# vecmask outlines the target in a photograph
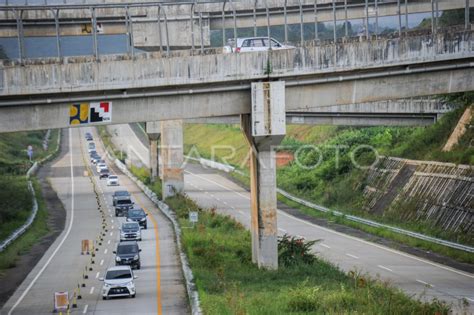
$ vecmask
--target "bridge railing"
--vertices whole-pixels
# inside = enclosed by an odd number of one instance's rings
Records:
[[[0,5],[0,59],[16,59],[21,61],[32,58],[80,56],[91,55],[97,59],[103,54],[126,54],[134,56],[148,50],[159,50],[163,56],[170,56],[172,50],[185,47],[196,53],[214,53],[220,51],[211,49],[224,46],[230,38],[256,36],[273,37],[283,42],[297,46],[321,45],[329,41],[334,43],[347,41],[351,38],[366,40],[382,37],[402,37],[422,33],[434,35],[441,29],[452,27],[469,31],[474,13],[473,0],[393,0],[389,1],[375,0],[356,2],[349,0],[244,0],[205,0],[164,2],[152,1],[131,2],[102,0],[92,4],[79,0],[1,0]],[[147,40],[154,42],[148,46]]]

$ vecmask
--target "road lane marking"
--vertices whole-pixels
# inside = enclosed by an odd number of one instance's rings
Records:
[[[104,262],[104,259],[102,259],[100,263],[100,266],[102,266]]]
[[[91,296],[93,294],[95,287],[91,287],[90,292]]]
[[[107,244],[110,245],[111,241],[112,240],[108,240]],[[106,252],[105,251],[105,253],[106,253]]]
[[[238,211],[240,214],[245,215],[245,214],[242,210],[238,210]]]
[[[331,247],[330,246],[323,243],[320,243],[320,245],[326,248],[330,249]]]
[[[470,301],[470,302],[474,302],[474,299],[466,297],[466,299]]]
[[[384,269],[388,271],[392,272],[394,271],[389,268],[382,265],[377,265],[379,268]]]
[[[288,232],[284,229],[280,228],[277,229],[284,233],[286,233]]]
[[[75,195],[74,179],[73,162],[72,158],[73,154],[72,141],[72,129],[69,129],[69,147],[70,165],[71,187],[71,216],[68,228],[63,238],[49,258],[43,266],[18,299],[9,311],[7,315],[11,315],[15,309],[21,302],[31,289],[41,275],[48,266],[65,241],[69,235],[72,228],[73,223],[74,219],[74,193]]]
[[[104,254],[107,254],[108,250],[109,249],[105,249],[104,252]],[[109,241],[110,243],[110,240]]]
[[[374,247],[414,260],[448,271],[467,277],[474,279],[474,274],[469,274],[455,269],[450,267],[445,266],[423,259],[417,257],[412,255],[400,252],[393,249],[376,244],[368,241],[326,228],[317,225],[296,217],[278,209],[278,213],[294,220],[327,232],[360,242],[370,246]],[[209,182],[221,187],[238,195],[250,201],[250,197],[245,196],[234,190],[218,183],[193,173],[189,171],[185,170],[185,172]]]
[[[110,236],[113,236],[113,232],[110,232]]]
[[[95,279],[96,278],[97,279],[99,277],[100,273],[101,272],[97,272],[96,275]]]
[[[317,225],[296,217],[280,210],[277,212],[282,215],[290,218],[294,220],[321,230],[325,231],[329,233],[335,234],[345,238],[351,239],[367,245],[405,257],[414,260],[448,271],[470,278],[474,278],[474,274],[469,274],[455,269],[422,259],[409,254],[403,253],[368,241],[339,232],[323,227]]]
[[[88,305],[87,303],[84,307],[83,314],[86,314],[88,309]]]
[[[158,226],[157,222],[151,212],[147,210],[147,208],[143,206],[135,194],[133,194],[137,203],[148,215],[154,227],[153,231],[155,235],[155,259],[156,267],[155,265],[156,273],[156,287],[157,291],[156,295],[157,299],[157,311],[158,315],[162,315],[162,311],[161,290],[161,272],[160,243],[158,230]]]
[[[416,281],[426,286],[432,286],[430,284],[424,281],[417,279],[416,280]]]
[[[114,220],[112,218],[111,223],[114,223]]]
[[[359,259],[360,258],[356,256],[348,253],[345,254],[345,255],[355,259]]]

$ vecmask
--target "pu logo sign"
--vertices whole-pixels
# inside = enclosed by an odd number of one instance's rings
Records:
[[[70,125],[76,125],[92,123],[111,122],[112,120],[112,102],[93,102],[89,103],[82,103],[72,104],[70,107]]]

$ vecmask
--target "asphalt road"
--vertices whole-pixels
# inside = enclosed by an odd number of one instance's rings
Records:
[[[455,313],[462,312],[464,301],[471,304],[465,311],[474,314],[474,274],[454,269],[402,252],[377,244],[325,228],[295,217],[279,210],[278,215],[278,229],[280,235],[287,234],[304,237],[309,240],[321,239],[313,248],[319,255],[337,265],[344,271],[356,270],[387,281],[400,288],[408,294],[421,299],[429,299],[436,298],[453,304]],[[247,191],[214,170],[206,169],[199,165],[187,163],[185,171],[185,190],[187,195],[196,201],[200,206],[209,208],[214,207],[221,213],[230,215],[246,226],[250,227],[250,195]],[[133,150],[147,156],[144,146],[127,125],[121,126],[121,133],[127,137],[115,140],[133,148]]]
[[[87,171],[88,159],[84,136],[85,129],[69,129],[64,140],[69,142],[68,152],[53,165],[50,180],[53,188],[57,193],[67,212],[66,228],[23,282],[1,311],[0,314],[50,314],[53,310],[53,293],[61,291],[68,291],[71,297],[75,288],[83,284],[87,286],[79,288],[82,299],[77,300],[78,307],[71,310],[77,314],[187,314],[189,310],[184,283],[171,224],[133,182],[123,175],[119,174],[120,187],[108,187],[105,180],[99,180],[94,169],[92,173],[92,182]],[[112,191],[124,188],[131,192],[135,203],[149,213],[148,220],[148,229],[142,232],[143,239],[139,244],[141,250],[141,269],[135,271],[137,293],[136,298],[118,298],[103,300],[100,294],[102,285],[98,278],[103,276],[108,267],[115,265],[113,252],[119,240],[119,228],[124,218],[115,218],[111,202]],[[90,255],[81,255],[81,240],[86,239],[95,240],[104,232],[102,245],[97,247],[96,256],[92,265]],[[107,232],[102,227],[102,214],[98,209],[100,203],[107,225]],[[96,135],[95,140],[100,154],[104,150]],[[97,199],[92,183],[96,183]],[[87,273],[88,279],[83,279],[83,273]]]

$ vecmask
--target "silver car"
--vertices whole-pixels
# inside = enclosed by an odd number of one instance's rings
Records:
[[[232,53],[260,51],[265,51],[270,49],[269,41],[269,37],[250,37],[246,38],[242,38],[232,39],[228,40],[228,45],[225,46],[223,50],[224,53]],[[292,49],[296,48],[294,46],[282,44],[273,38],[270,38],[271,48],[273,50]]]

